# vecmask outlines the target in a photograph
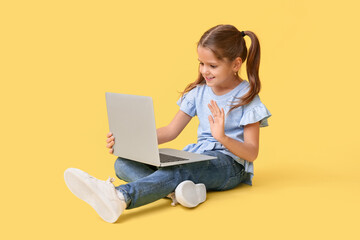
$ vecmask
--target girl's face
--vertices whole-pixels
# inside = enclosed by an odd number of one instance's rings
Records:
[[[225,60],[218,60],[210,49],[199,46],[197,50],[198,54],[198,59],[200,63],[199,70],[202,75],[206,81],[206,84],[214,89],[221,89],[225,88],[232,87],[235,82],[239,79],[235,74],[239,69],[239,63],[236,63],[237,59],[232,62]],[[241,61],[240,64],[241,66]]]

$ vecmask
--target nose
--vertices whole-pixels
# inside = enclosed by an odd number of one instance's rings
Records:
[[[208,75],[210,73],[208,68],[207,68],[204,66],[203,65],[200,71],[203,75]]]

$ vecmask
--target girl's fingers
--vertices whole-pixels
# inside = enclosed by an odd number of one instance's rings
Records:
[[[109,143],[105,146],[108,148],[110,148],[109,151],[110,154],[113,154],[113,150],[114,151],[112,147],[113,146],[115,142],[114,141],[114,137],[112,133],[110,131],[107,135],[107,139],[106,142]]]
[[[217,114],[220,114],[221,112],[215,100],[214,103],[215,109]]]
[[[208,104],[209,107],[212,114],[213,115],[217,114],[217,108],[216,110],[217,105],[214,104],[216,103],[213,99],[212,101],[211,99],[210,104]]]
[[[216,111],[218,108],[216,101],[212,100],[211,99],[211,104],[214,110]]]
[[[208,106],[212,114],[214,114],[214,112],[213,108],[209,103]]]
[[[114,144],[114,141],[111,141],[110,143],[106,145],[107,148],[111,148]]]
[[[114,136],[110,137],[105,141],[108,143],[114,140]]]
[[[216,101],[212,100],[211,101],[209,105],[208,103],[208,106],[213,116],[221,115],[221,113],[222,113],[217,104]]]
[[[217,101],[212,100],[213,104],[216,110],[217,108],[218,110],[218,106],[216,102]]]
[[[211,115],[210,116],[209,114],[208,119],[210,123],[211,126],[214,122],[214,121]]]

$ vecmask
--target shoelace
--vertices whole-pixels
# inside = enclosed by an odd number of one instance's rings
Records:
[[[175,195],[175,192],[173,192],[169,194],[168,193],[167,198],[170,198],[172,201],[171,205],[174,206],[176,206],[178,204],[178,200],[177,202]]]
[[[115,180],[115,178],[111,177],[109,177],[106,181],[106,182],[111,183],[113,183]]]
[[[116,179],[112,177],[109,177],[105,182],[109,183],[113,183]],[[101,180],[100,180],[90,175],[88,176],[90,180],[91,179],[97,181],[103,181]]]

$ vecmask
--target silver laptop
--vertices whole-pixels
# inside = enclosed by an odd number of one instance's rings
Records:
[[[113,154],[120,157],[160,167],[189,163],[207,160],[216,159],[216,157],[167,148],[158,149],[158,144],[152,97],[122,94],[106,92],[106,99],[109,128],[115,138],[114,150]]]

